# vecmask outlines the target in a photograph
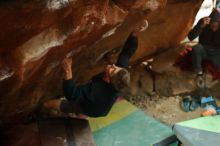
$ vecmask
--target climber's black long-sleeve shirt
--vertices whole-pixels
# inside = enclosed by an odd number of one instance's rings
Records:
[[[75,101],[79,103],[82,109],[83,113],[87,115],[88,116],[94,117],[98,117],[107,115],[117,98],[119,94],[119,93],[112,85],[108,83],[103,80],[104,72],[101,73],[93,77],[90,82],[84,85],[76,86],[72,79],[63,81],[63,87],[64,95],[67,99],[71,101]],[[127,68],[128,68],[128,64],[131,57],[135,52],[137,48],[137,39],[134,35],[130,35],[127,40],[120,54],[117,62],[116,65],[120,67]]]

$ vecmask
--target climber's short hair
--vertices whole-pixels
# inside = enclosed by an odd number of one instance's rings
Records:
[[[127,69],[123,68],[116,73],[116,74],[111,77],[110,78],[110,82],[116,90],[121,91],[119,92],[123,92],[128,86],[129,88],[130,82],[130,74]]]

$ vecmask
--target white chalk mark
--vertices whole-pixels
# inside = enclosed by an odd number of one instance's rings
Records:
[[[148,27],[149,25],[147,20],[144,20],[144,22],[145,24],[141,27],[140,32],[145,31]]]
[[[78,53],[81,49],[86,47],[86,45],[84,45],[79,47],[75,49],[74,49],[68,53],[66,55],[67,58],[69,58],[73,56],[74,54]]]
[[[48,0],[47,3],[47,8],[50,10],[55,10],[60,9],[67,6],[69,4],[69,0]]]
[[[149,0],[145,5],[145,9],[150,9],[152,11],[156,10],[156,8],[157,10],[159,6],[159,2],[156,0]]]
[[[34,61],[39,59],[42,57],[53,47],[62,45],[64,40],[66,39],[68,35],[62,33],[55,27],[48,29],[36,36],[31,39],[21,46],[20,49],[24,56],[23,62],[24,64],[29,61]]]
[[[117,28],[116,26],[115,28],[114,28],[102,35],[102,39],[103,39],[114,34]]]
[[[7,67],[6,67],[0,70],[0,81],[2,81],[11,77],[12,75],[13,77],[14,72],[12,71]]]
[[[62,8],[68,6],[70,2],[72,3],[78,1],[76,0],[48,0],[47,3],[47,7],[48,9],[54,11],[52,10],[57,10]]]

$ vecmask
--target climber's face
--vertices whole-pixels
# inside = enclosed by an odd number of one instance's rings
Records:
[[[210,26],[211,30],[215,32],[219,29],[220,25],[220,23],[216,21],[211,21]]]
[[[106,70],[106,75],[109,77],[111,77],[117,74],[122,68],[117,66],[113,64],[114,65],[107,65]]]

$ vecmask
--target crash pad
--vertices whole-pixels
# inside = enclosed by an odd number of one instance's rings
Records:
[[[178,138],[184,145],[185,146],[219,146],[220,142],[220,138],[219,140],[220,134],[220,115],[215,116],[203,117],[202,117],[194,119],[187,121],[182,122],[175,124],[173,130]]]
[[[151,146],[173,135],[173,133],[170,127],[162,123],[148,115],[147,115],[142,111],[127,101],[125,100],[121,100],[114,105],[108,116],[100,118],[90,118],[88,119],[93,132],[93,136],[97,145],[98,146]]]

